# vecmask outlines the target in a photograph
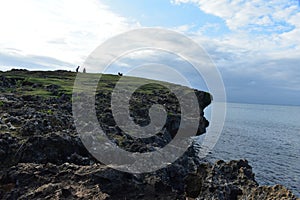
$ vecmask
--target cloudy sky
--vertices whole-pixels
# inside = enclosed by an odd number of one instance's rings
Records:
[[[177,31],[191,38],[205,48],[221,73],[226,89],[228,101],[233,102],[279,104],[300,105],[300,4],[298,0],[216,0],[93,0],[53,0],[49,1],[31,0],[10,0],[0,2],[0,70],[4,71],[13,68],[25,68],[35,70],[69,69],[74,70],[76,66],[82,64],[90,53],[104,41],[116,35],[132,29],[146,27],[159,27]],[[157,61],[162,60],[163,64],[168,64],[167,59],[161,55],[154,56]]]

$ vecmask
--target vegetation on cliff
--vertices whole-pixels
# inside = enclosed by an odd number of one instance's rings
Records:
[[[226,162],[220,161],[214,164],[205,162],[197,157],[198,146],[193,145],[175,162],[155,172],[140,174],[131,174],[115,170],[97,160],[90,154],[82,143],[77,133],[72,114],[72,91],[76,73],[64,71],[44,72],[34,72],[23,70],[14,70],[0,73],[0,199],[184,199],[188,198],[209,199],[297,199],[292,193],[282,186],[266,187],[260,187],[255,180],[251,167],[246,160]],[[180,107],[176,98],[167,88],[157,85],[146,85],[135,91],[130,104],[131,108],[131,114],[137,124],[144,125],[149,123],[148,108],[155,103],[164,104],[168,115],[164,129],[151,138],[139,139],[134,139],[120,129],[114,120],[110,106],[111,93],[120,76],[104,75],[98,85],[96,100],[97,117],[108,138],[125,150],[140,153],[153,151],[169,143],[176,134],[180,123]],[[199,102],[200,115],[198,135],[204,134],[208,123],[204,116],[203,109],[211,103],[211,97],[208,93],[194,90]],[[146,81],[139,78],[127,77],[128,83]],[[186,87],[180,86],[175,86],[184,91]],[[105,147],[99,147],[101,151],[105,151]]]

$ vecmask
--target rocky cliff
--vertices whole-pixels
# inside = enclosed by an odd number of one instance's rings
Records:
[[[273,187],[259,186],[256,181],[251,167],[246,160],[232,161],[228,162],[220,161],[213,164],[200,160],[197,156],[198,147],[193,144],[177,161],[153,173],[134,174],[118,171],[109,167],[98,161],[90,154],[82,143],[76,131],[72,114],[71,90],[76,74],[64,71],[48,72],[32,72],[21,70],[0,73],[0,192],[0,199],[298,199],[288,190],[279,184]],[[103,129],[107,135],[115,144],[128,151],[141,153],[153,151],[168,144],[176,134],[180,121],[180,108],[176,99],[172,93],[162,88],[143,88],[135,93],[131,102],[131,113],[136,123],[141,125],[149,123],[148,113],[147,109],[154,103],[161,103],[169,113],[164,129],[158,134],[150,138],[136,139],[125,133],[116,125],[109,105],[112,89],[118,80],[117,76],[107,75],[97,93],[96,99],[97,117]],[[197,135],[205,134],[205,128],[209,125],[208,121],[204,118],[203,109],[210,104],[210,94],[203,92],[195,91],[199,102],[200,117]]]

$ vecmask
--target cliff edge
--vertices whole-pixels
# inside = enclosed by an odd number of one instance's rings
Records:
[[[251,167],[246,160],[232,161],[228,162],[220,161],[213,164],[201,160],[197,157],[198,151],[197,145],[191,145],[188,149],[178,160],[164,168],[152,173],[134,174],[118,171],[107,166],[97,160],[90,154],[82,143],[77,133],[72,114],[72,88],[76,73],[64,71],[44,72],[34,72],[23,70],[14,70],[0,73],[0,199],[298,199],[291,192],[281,185],[272,186],[259,186]],[[131,113],[137,124],[143,125],[149,123],[149,119],[147,109],[154,103],[163,104],[168,112],[168,117],[163,130],[151,138],[139,139],[132,138],[119,128],[113,118],[110,106],[111,92],[119,77],[112,75],[104,75],[102,83],[97,90],[96,101],[97,118],[108,138],[122,148],[128,151],[141,153],[153,151],[166,145],[174,138],[180,125],[180,107],[176,98],[170,91],[160,87],[149,86],[136,91],[131,102]],[[211,103],[210,94],[195,90],[199,103],[200,115],[197,135],[204,134],[206,128],[209,124],[204,115],[203,110]],[[131,81],[143,81],[134,77]],[[105,147],[99,150],[105,151]]]

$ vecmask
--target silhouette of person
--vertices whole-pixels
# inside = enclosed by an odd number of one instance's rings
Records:
[[[86,69],[84,67],[83,72],[84,73],[86,73]]]
[[[79,65],[76,69],[77,74],[78,72],[80,67]]]

